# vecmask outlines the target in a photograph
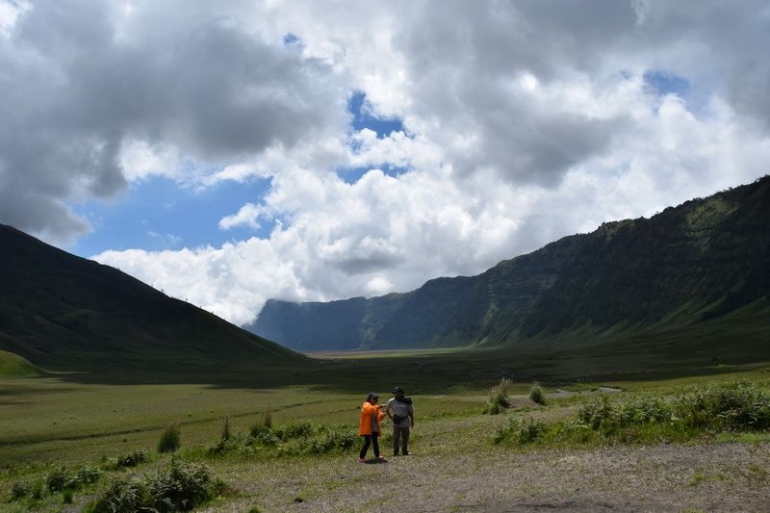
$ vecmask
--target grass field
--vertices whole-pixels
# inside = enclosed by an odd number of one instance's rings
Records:
[[[493,480],[495,471],[489,464],[509,465],[517,458],[533,458],[531,465],[545,465],[554,452],[582,454],[619,443],[593,440],[582,445],[494,443],[516,423],[537,422],[549,425],[573,418],[582,406],[603,394],[616,403],[651,394],[662,399],[689,386],[743,380],[767,390],[770,379],[770,364],[716,365],[653,380],[649,374],[608,372],[609,380],[589,380],[590,373],[573,373],[575,361],[531,360],[525,372],[515,373],[513,362],[481,353],[444,352],[439,356],[415,353],[348,355],[323,361],[324,368],[285,377],[285,383],[268,388],[258,374],[207,383],[166,384],[143,378],[144,383],[110,384],[71,375],[0,378],[0,511],[78,511],[113,481],[150,475],[168,466],[173,456],[157,453],[158,440],[170,424],[178,423],[182,445],[175,458],[185,462],[204,463],[213,477],[225,484],[222,494],[202,508],[212,511],[381,511],[389,509],[378,500],[365,507],[353,500],[359,485],[385,486],[376,495],[384,500],[398,493],[380,479],[415,479],[425,486],[412,511],[430,511],[427,504],[444,501],[460,512],[475,490],[449,497],[434,497],[428,476],[434,475],[437,484],[455,479]],[[360,441],[355,435],[359,408],[369,390],[375,389],[387,400],[390,387],[403,385],[416,402],[417,418],[412,444],[416,457],[392,462],[387,470],[368,465],[354,465]],[[736,442],[764,448],[754,465],[762,466],[769,455],[767,429],[749,433],[709,432],[691,438],[701,444]],[[501,375],[513,374],[512,408],[500,416],[482,414]],[[86,470],[100,473],[98,482],[86,483],[68,492],[53,492],[46,486],[59,471],[71,477]],[[258,442],[250,435],[268,410],[280,441]],[[550,377],[542,382],[549,402],[543,407],[528,399],[534,372]],[[746,482],[770,498],[769,477],[758,470],[744,475]],[[139,451],[147,460],[134,468],[115,469],[116,460]],[[607,362],[592,362],[593,377],[600,377]],[[659,439],[641,436],[630,445],[656,444]],[[711,474],[702,469],[699,479],[708,484]],[[604,394],[601,387],[612,387],[621,393]],[[390,454],[387,435],[382,443],[385,455]],[[461,458],[462,468],[455,468],[451,458]],[[491,491],[479,500],[492,500],[497,492]],[[226,422],[229,441],[222,441]]]

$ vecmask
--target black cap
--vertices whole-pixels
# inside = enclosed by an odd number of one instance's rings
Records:
[[[395,387],[394,387],[393,391],[394,395],[396,393],[404,393],[404,391],[401,387],[397,386]]]
[[[375,392],[370,392],[368,397],[373,398],[377,398],[380,396]]]

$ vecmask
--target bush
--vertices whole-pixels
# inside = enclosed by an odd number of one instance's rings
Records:
[[[143,483],[132,480],[115,480],[98,496],[96,500],[87,506],[84,511],[87,513],[124,513],[141,511],[146,502],[145,498],[146,494]]]
[[[537,404],[542,405],[546,405],[547,402],[544,391],[538,382],[534,382],[529,395],[530,399]]]
[[[602,396],[600,399],[584,405],[578,410],[578,418],[587,425],[594,429],[598,429],[604,424],[609,422],[613,419],[614,411],[606,396]]]
[[[676,405],[676,412],[688,426],[694,427],[739,430],[762,430],[770,428],[770,396],[768,392],[746,382],[734,383],[708,386],[706,389],[692,388],[680,398]]]
[[[50,492],[55,493],[64,490],[68,482],[67,472],[63,466],[52,471],[46,476],[45,481],[46,486]]]
[[[220,482],[211,480],[206,465],[183,464],[173,459],[168,469],[146,477],[142,480],[134,479],[116,480],[97,497],[84,511],[91,513],[115,513],[143,511],[171,512],[180,511],[188,511],[208,501],[224,489],[224,485]]]
[[[79,469],[74,477],[68,481],[66,488],[76,489],[81,487],[84,485],[96,483],[101,477],[102,473],[99,469],[87,466],[84,466]]]
[[[499,414],[507,409],[511,405],[508,396],[512,389],[514,382],[504,377],[491,391],[489,403],[483,412],[492,415]]]
[[[29,484],[21,482],[16,482],[12,485],[11,496],[11,501],[15,501],[23,498],[31,494],[31,489]]]
[[[172,461],[170,468],[164,472],[160,472],[149,480],[147,489],[149,496],[150,506],[160,512],[188,511],[212,498],[211,482],[208,469],[205,465],[183,465],[176,461]]]
[[[542,438],[547,431],[546,425],[540,421],[531,418],[524,422],[517,418],[511,418],[507,427],[499,428],[493,439],[494,443],[510,442],[515,444],[522,445],[535,442]]]
[[[313,454],[321,454],[336,451],[345,451],[350,449],[356,445],[357,437],[356,433],[353,431],[327,430],[320,439],[315,439],[310,441],[305,444],[304,451]]]
[[[129,468],[135,467],[140,464],[148,461],[147,455],[141,451],[133,451],[122,456],[118,457],[114,465],[114,469]]]
[[[174,452],[180,448],[180,428],[178,423],[173,423],[167,427],[161,436],[157,448],[159,453]]]
[[[273,434],[280,440],[285,442],[289,440],[303,438],[308,438],[313,435],[314,430],[312,424],[306,421],[302,421],[288,426],[283,426],[273,431]]]

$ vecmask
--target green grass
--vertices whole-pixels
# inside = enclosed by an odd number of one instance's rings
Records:
[[[0,378],[29,377],[39,376],[43,374],[41,370],[24,358],[18,355],[0,349]]]
[[[488,381],[454,380],[454,384],[437,386],[435,380],[452,376],[441,372],[436,362],[421,361],[424,372],[396,382],[380,370],[389,368],[399,357],[355,358],[357,373],[342,376],[330,371],[325,382],[267,388],[253,386],[227,387],[198,384],[160,384],[114,385],[75,383],[68,376],[0,379],[0,509],[11,511],[60,511],[66,500],[83,507],[85,498],[96,496],[115,480],[165,472],[173,457],[190,464],[205,463],[212,480],[220,479],[240,492],[210,495],[213,506],[244,511],[254,508],[265,510],[266,504],[252,483],[269,483],[278,476],[302,476],[312,467],[326,487],[341,486],[330,469],[328,482],[322,479],[327,466],[338,469],[340,462],[353,461],[360,442],[356,435],[359,407],[370,389],[379,390],[385,399],[392,384],[404,386],[416,404],[416,427],[411,444],[419,453],[451,458],[458,454],[484,455],[487,451],[588,448],[601,445],[699,441],[759,444],[770,441],[767,430],[749,431],[684,425],[673,430],[665,423],[624,421],[606,432],[591,427],[584,409],[601,407],[596,397],[606,397],[611,419],[639,416],[639,411],[652,418],[678,397],[691,393],[691,401],[706,403],[721,395],[693,395],[690,386],[708,387],[743,379],[752,387],[766,391],[770,382],[770,366],[722,367],[710,376],[681,376],[666,380],[567,381],[542,387],[547,394],[557,388],[574,391],[573,397],[549,398],[545,407],[529,400],[533,380],[513,380],[506,392],[513,407],[496,416],[483,415],[492,388],[499,383],[499,362],[486,361]],[[157,453],[157,442],[171,423],[178,423],[181,447],[174,455]],[[296,489],[296,496],[309,500],[324,494],[323,488]],[[483,361],[475,352],[467,368],[481,370]],[[621,387],[622,393],[601,393],[599,387]],[[705,472],[692,479],[703,483],[714,477]],[[456,354],[438,357],[451,368]],[[756,468],[751,475],[760,481],[768,477]],[[80,473],[82,485],[66,487]],[[351,363],[325,362],[331,367]],[[390,447],[387,435],[382,441],[383,447]],[[10,497],[24,493],[12,502]]]

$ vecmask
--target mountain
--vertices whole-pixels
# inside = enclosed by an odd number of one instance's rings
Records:
[[[175,370],[219,367],[223,369],[274,365],[278,362],[304,361],[305,357],[235,326],[199,308],[168,296],[116,269],[66,253],[9,226],[0,224],[0,349],[17,355],[37,366],[49,370],[100,370],[104,372],[127,372],[138,369]]]
[[[670,208],[652,217],[606,223],[592,233],[568,236],[534,252],[505,261],[474,277],[437,278],[409,293],[318,303],[295,303],[269,299],[250,330],[297,350],[391,349],[400,348],[519,345],[579,337],[585,340],[610,333],[631,333],[715,322],[732,312],[731,322],[741,322],[734,312],[747,312],[758,331],[753,335],[770,345],[770,175],[749,184]]]

